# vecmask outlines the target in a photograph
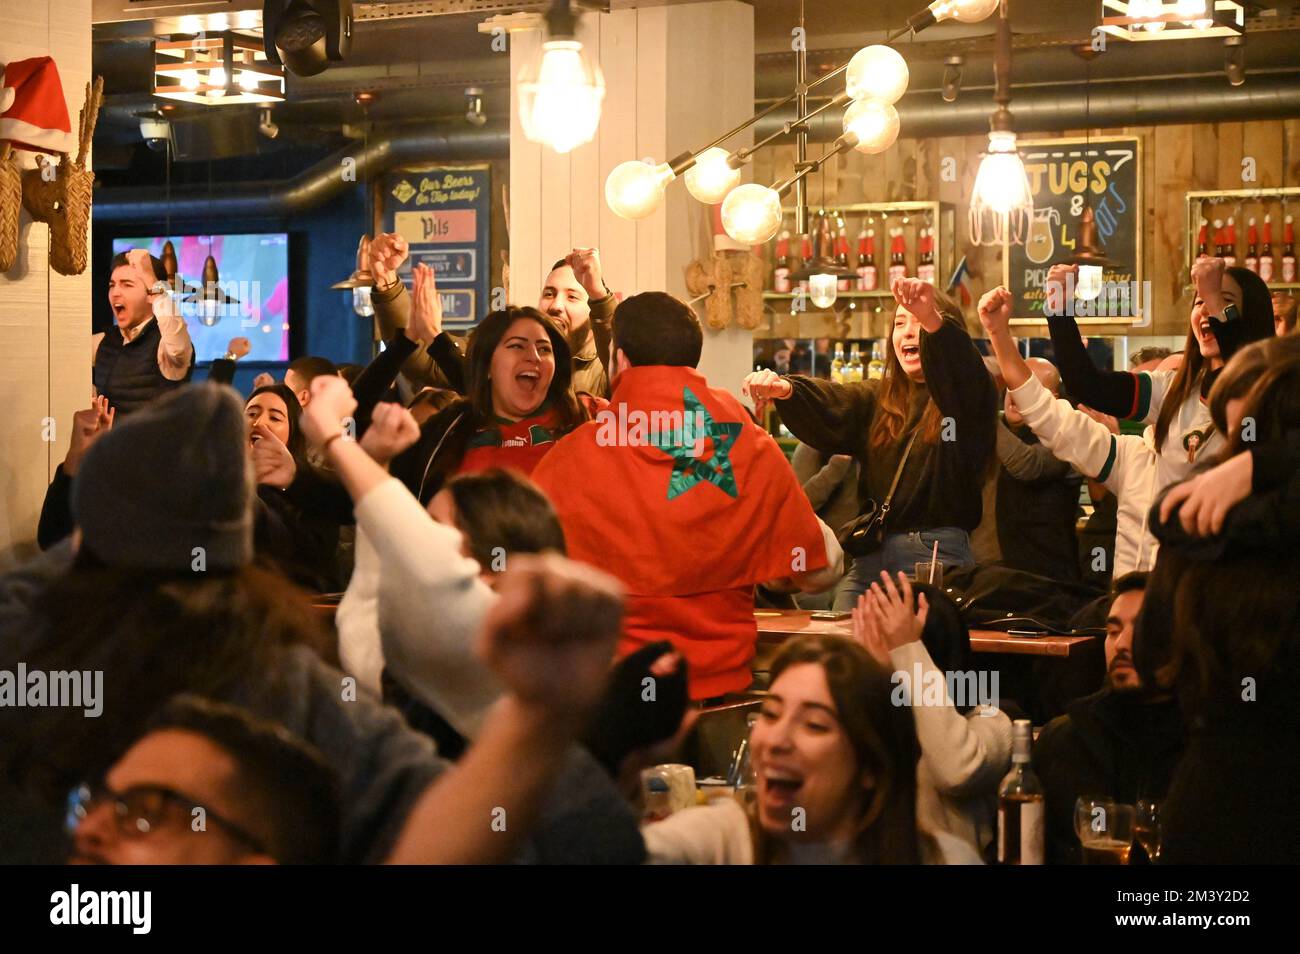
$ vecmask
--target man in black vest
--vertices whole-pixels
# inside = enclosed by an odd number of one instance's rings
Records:
[[[164,274],[163,264],[142,248],[115,255],[111,265],[109,296],[116,327],[112,331],[94,336],[93,383],[98,394],[106,397],[118,415],[127,415],[160,395],[183,385],[191,377],[194,361],[194,349],[186,325],[161,278]]]

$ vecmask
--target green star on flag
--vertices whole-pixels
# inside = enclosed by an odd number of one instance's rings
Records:
[[[650,433],[650,444],[673,458],[674,462],[666,499],[671,500],[700,483],[711,483],[733,498],[739,497],[729,454],[743,425],[739,422],[718,422],[713,419],[708,410],[688,388],[683,388],[683,426],[680,432],[670,430]],[[713,451],[708,461],[693,453],[696,440],[702,442],[704,438],[712,439]],[[697,422],[702,423],[702,431],[697,431]]]

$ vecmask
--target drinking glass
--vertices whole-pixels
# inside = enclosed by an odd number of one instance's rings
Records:
[[[1075,829],[1082,846],[1082,860],[1085,865],[1122,865],[1128,863],[1134,836],[1136,810],[1134,806],[1120,804],[1111,798],[1081,797],[1075,803]]]
[[[915,562],[913,581],[920,583],[931,583],[931,562],[927,560],[922,562]],[[933,565],[933,585],[942,586],[944,573],[944,564],[942,560],[936,560]]]
[[[1161,805],[1158,801],[1147,799],[1139,799],[1136,805],[1135,835],[1152,863],[1158,863],[1162,847],[1163,834]]]

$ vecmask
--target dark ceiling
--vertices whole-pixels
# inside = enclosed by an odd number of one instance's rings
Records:
[[[289,77],[287,101],[274,107],[280,137],[272,140],[257,134],[257,107],[181,107],[173,114],[178,153],[172,173],[178,183],[288,177],[366,131],[410,124],[465,127],[466,87],[481,87],[489,124],[508,122],[509,56],[491,50],[490,39],[477,26],[495,12],[542,9],[546,4],[484,0],[422,0],[420,10],[476,8],[479,12],[375,19],[403,5],[358,2],[354,43],[346,61],[313,78]],[[1110,42],[1107,52],[1089,64],[1072,53],[1071,46],[1088,40],[1101,6],[1096,0],[1013,0],[1012,23],[1017,38],[1014,69],[1015,85],[1222,74],[1223,43],[1214,39],[1148,44]],[[152,37],[185,28],[178,16],[146,18],[130,0],[95,0],[94,68],[105,77],[106,104],[95,135],[95,165],[105,186],[156,180],[163,170],[161,155],[144,147],[135,114],[160,105],[150,94]],[[812,76],[839,64],[857,48],[902,25],[925,0],[807,0],[803,4]],[[961,52],[967,59],[963,84],[968,87],[991,86],[992,21],[972,26],[941,24],[901,44],[912,73],[911,90],[937,89],[946,55]],[[787,94],[794,79],[791,31],[798,23],[801,0],[755,0],[756,97],[761,100]],[[1251,72],[1300,69],[1300,0],[1294,3],[1249,3],[1247,66]],[[259,3],[232,0],[228,7],[248,9],[230,16],[260,19]],[[660,5],[674,0],[608,0],[612,8]],[[354,98],[358,91],[374,92],[375,100],[364,110]]]

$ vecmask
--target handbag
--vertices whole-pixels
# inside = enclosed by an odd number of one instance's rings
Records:
[[[886,522],[899,481],[917,435],[914,431],[900,460],[887,495],[882,504],[878,504],[872,499],[868,499],[862,513],[839,530],[838,540],[843,550],[852,557],[861,557],[876,551],[883,545],[886,534]]]

